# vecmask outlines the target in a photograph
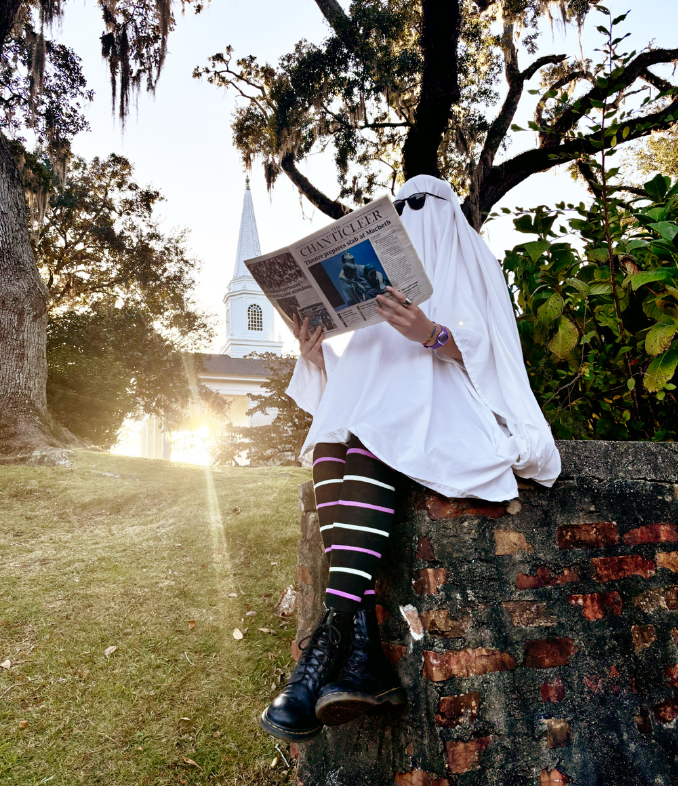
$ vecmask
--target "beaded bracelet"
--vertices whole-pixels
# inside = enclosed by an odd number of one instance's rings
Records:
[[[433,323],[433,329],[431,333],[427,339],[423,342],[422,346],[427,347],[428,342],[433,338],[435,334],[438,327],[437,323]]]

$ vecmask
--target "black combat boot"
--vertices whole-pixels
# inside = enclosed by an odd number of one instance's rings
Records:
[[[259,723],[264,730],[273,736],[289,742],[302,742],[315,736],[322,730],[322,724],[315,715],[315,705],[321,688],[331,679],[336,678],[340,666],[346,657],[350,646],[353,619],[351,614],[340,614],[332,607],[325,611],[314,632],[300,642],[301,654],[292,675],[282,691],[261,715]]]
[[[321,691],[315,707],[315,715],[321,723],[329,726],[343,724],[364,713],[392,707],[406,703],[406,692],[401,686],[397,675],[382,650],[379,629],[375,611],[359,609],[354,616],[352,649],[336,681],[327,683]]]

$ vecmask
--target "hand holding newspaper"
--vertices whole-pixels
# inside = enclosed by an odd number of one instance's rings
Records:
[[[432,284],[389,197],[382,197],[338,220],[321,230],[285,248],[245,261],[245,265],[290,329],[293,325],[293,315],[297,314],[301,324],[308,316],[312,331],[321,325],[326,336],[334,336],[384,321],[375,310],[377,294],[387,295],[386,286],[392,286],[401,290],[414,304],[420,304],[432,296]]]

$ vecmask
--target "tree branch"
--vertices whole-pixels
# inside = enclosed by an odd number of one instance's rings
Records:
[[[481,192],[480,205],[481,214],[485,215],[506,193],[532,175],[552,168],[587,155],[595,155],[601,151],[592,143],[599,142],[600,138],[599,132],[584,137],[570,139],[554,148],[543,145],[538,148],[525,152],[497,166],[493,166],[486,178]],[[640,116],[624,123],[630,130],[624,142],[629,142],[646,136],[656,130],[666,130],[675,124],[674,119],[666,120],[678,110],[678,97],[660,111],[649,115]],[[469,220],[472,213],[472,207],[469,203],[469,196],[462,207]],[[621,186],[619,190],[629,190]]]
[[[592,107],[592,100],[602,101],[608,96],[608,87],[596,86],[575,102],[576,106],[568,108],[555,122],[551,128],[552,132],[544,141],[543,147],[553,147],[558,146],[559,138],[571,130]],[[673,62],[678,60],[678,49],[658,49],[643,52],[627,65],[623,73],[615,79],[615,93],[619,88],[629,86],[638,78],[646,73],[649,66],[661,63]]]
[[[422,0],[422,31],[420,43],[424,58],[420,96],[413,124],[409,131],[403,147],[403,168],[406,180],[420,173],[439,176],[438,150],[447,127],[452,106],[460,100],[457,52],[461,17],[460,0]]]
[[[642,80],[661,91],[669,90],[673,88],[673,85],[668,81],[644,68],[644,70],[638,75]]]
[[[0,5],[0,51],[9,36],[15,21],[18,12],[24,0],[4,0]]]
[[[281,159],[281,167],[292,182],[311,203],[329,217],[336,220],[352,212],[352,210],[338,201],[333,201],[314,186],[310,182],[297,168],[292,153],[288,153]]]

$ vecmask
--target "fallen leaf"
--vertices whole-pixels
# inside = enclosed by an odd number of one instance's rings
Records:
[[[221,732],[219,731],[217,731],[212,734],[213,738],[218,738],[221,736]]]
[[[134,631],[133,630],[132,628],[128,628],[124,630],[123,629],[123,634],[126,635],[132,635]]]
[[[82,669],[81,674],[82,679],[86,679],[89,675],[90,674],[89,669],[85,667],[85,668]]]
[[[178,720],[182,721],[186,721],[189,722],[192,720],[188,717],[182,717]]]
[[[273,566],[278,565],[278,562],[276,561],[272,561],[269,563]]]
[[[277,766],[279,759],[277,755],[272,761],[270,765],[270,768],[273,769]]]
[[[196,625],[195,621],[193,620],[191,620],[188,622],[189,630],[191,630],[195,629]]]
[[[234,514],[238,514],[241,512],[241,508],[238,506],[237,506],[232,509],[232,513]]]
[[[248,611],[245,616],[255,616],[257,612],[253,610],[254,611]]]
[[[240,629],[237,628],[233,630],[233,638],[237,640],[242,640],[243,636],[244,635]]]
[[[23,720],[19,722],[19,727],[23,729],[29,726],[29,721],[27,720]]]
[[[265,634],[278,635],[272,629],[264,627],[260,627],[262,628],[258,628],[256,629]]]
[[[275,659],[275,654],[272,652],[268,652],[267,655],[269,660],[272,661]]]
[[[6,669],[10,669],[11,667],[11,663],[10,659],[8,659],[1,663],[0,662],[0,667]]]
[[[202,771],[202,768],[192,759],[186,757],[182,757],[183,760],[186,764],[197,767],[198,769]]]
[[[229,597],[238,597],[237,593],[233,592],[234,593],[229,593]]]
[[[104,651],[104,655],[107,659],[108,658],[117,650],[117,646],[110,646]]]

